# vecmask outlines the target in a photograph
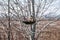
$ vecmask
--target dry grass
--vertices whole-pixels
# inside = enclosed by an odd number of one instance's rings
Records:
[[[39,36],[38,40],[60,40],[60,21],[57,21],[49,25],[48,24],[48,28],[47,26],[43,31],[42,30]],[[26,38],[23,38],[25,37],[21,34],[22,32],[21,31],[17,31],[16,28],[15,29],[12,25],[11,32],[11,40],[26,40]],[[2,28],[4,27],[0,26],[0,40],[8,40],[7,37],[7,30],[3,29]],[[37,25],[37,27],[36,28],[40,30],[41,28],[49,22],[51,21],[40,21]],[[17,24],[14,25],[19,28],[18,26],[21,26]],[[15,21],[15,23],[16,23],[16,22]]]

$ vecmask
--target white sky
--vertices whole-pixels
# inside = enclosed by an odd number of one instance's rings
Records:
[[[59,10],[54,14],[60,14],[60,9],[59,11],[60,7],[60,0],[57,0],[57,1],[53,3],[50,7],[48,11],[45,12],[45,14],[49,13],[50,12],[54,12],[56,8],[57,9]],[[54,10],[54,8],[55,8],[55,9]]]
[[[52,4],[48,10],[49,11],[47,11],[43,14],[46,14],[50,12],[54,12],[53,8],[54,10],[54,8],[59,10],[54,14],[60,14],[60,9],[59,11],[60,7],[60,0],[58,0]],[[2,0],[0,0],[0,1],[4,1]],[[6,1],[8,0],[4,0]],[[22,1],[24,0],[20,0]]]

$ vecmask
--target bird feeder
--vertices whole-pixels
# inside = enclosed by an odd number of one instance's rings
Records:
[[[23,23],[28,24],[34,24],[35,22],[34,18],[32,17],[28,18],[24,18]]]

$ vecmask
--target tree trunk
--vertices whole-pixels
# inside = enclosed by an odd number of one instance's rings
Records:
[[[8,18],[7,16],[8,20],[8,40],[10,40],[10,26],[11,28],[10,23],[10,10],[9,3],[10,5],[10,0],[8,0]]]
[[[32,33],[31,38],[33,40],[35,40],[35,31],[36,27],[35,22],[33,25],[32,23],[31,29]]]
[[[31,25],[31,29],[32,33],[31,38],[33,40],[35,40],[35,32],[36,24],[35,23]],[[34,0],[32,0],[32,10],[33,18],[35,21],[35,13],[34,4]]]

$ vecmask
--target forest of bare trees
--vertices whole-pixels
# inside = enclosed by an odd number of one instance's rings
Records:
[[[60,18],[56,18],[56,17],[51,20],[50,19],[46,19],[44,16],[44,14],[48,11],[50,14],[49,10],[51,7],[57,0],[1,0],[0,3],[0,40],[59,40],[60,38],[59,39],[60,35],[59,37],[60,33],[60,26],[59,28],[60,24],[60,19],[59,21]],[[58,13],[56,12],[59,11],[60,9],[55,7],[52,8],[54,9],[52,9],[54,13]]]

